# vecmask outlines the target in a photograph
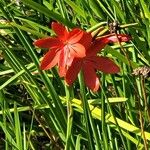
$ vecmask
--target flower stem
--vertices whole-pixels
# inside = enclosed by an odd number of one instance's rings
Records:
[[[82,69],[79,75],[80,90],[82,103],[83,105],[83,110],[86,126],[87,133],[88,143],[88,148],[91,150],[93,150],[94,149],[93,144],[93,142],[92,137],[90,133],[91,129],[89,119],[88,111],[87,102],[85,90],[85,85],[83,75]]]
[[[149,122],[150,120],[150,116],[148,107],[147,98],[145,87],[145,80],[143,76],[141,76],[141,87],[144,101],[145,111],[147,115],[148,119]]]
[[[73,113],[72,104],[71,106],[72,94],[71,96],[72,92],[72,88],[67,86],[67,85],[65,86],[66,92],[67,106],[67,128],[66,141],[65,150],[74,149],[75,145],[74,147],[75,143],[72,135],[72,131],[73,117]]]
[[[108,146],[108,140],[106,128],[105,115],[105,98],[103,92],[101,94],[101,101],[102,113],[101,117],[102,123],[102,133],[103,141],[104,149],[108,150],[109,149]],[[102,76],[103,84],[104,82],[104,76]]]
[[[146,150],[148,150],[147,140],[146,139],[144,129],[143,119],[142,112],[143,111],[139,110],[139,119],[141,128],[142,136],[143,136],[144,148]]]
[[[141,85],[143,97],[144,101],[145,111],[147,115],[148,120],[149,122],[150,118],[148,110],[147,98],[145,89],[144,84],[144,78],[145,77],[141,76]],[[140,121],[141,129],[143,137],[144,145],[145,150],[148,150],[147,140],[146,139],[144,131],[144,126],[142,112],[140,108],[139,113]]]

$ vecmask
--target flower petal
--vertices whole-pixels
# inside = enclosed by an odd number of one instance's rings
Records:
[[[57,38],[53,38],[49,37],[50,38],[45,38],[37,40],[33,43],[34,45],[39,47],[42,48],[57,48],[62,46],[62,42]]]
[[[69,51],[64,48],[61,50],[58,66],[59,68],[59,75],[60,77],[64,77],[66,75],[67,67],[67,60]]]
[[[74,44],[70,44],[68,48],[69,48],[71,58],[72,57],[81,57],[79,58],[85,57],[85,51],[86,51],[84,46],[78,43]]]
[[[60,54],[60,51],[55,50],[57,49],[51,49],[53,50],[49,50],[44,57],[41,63],[40,69],[41,68],[42,70],[46,70],[50,69],[55,66],[58,62]]]
[[[93,92],[95,92],[99,89],[100,85],[99,80],[97,76],[94,68],[93,67],[92,63],[88,63],[84,64],[83,68],[83,72],[85,83]]]
[[[100,38],[98,38],[94,41],[93,42],[91,46],[87,51],[87,55],[89,56],[94,55],[96,55],[98,51],[102,50],[107,44],[114,42],[126,42],[132,39],[131,38],[129,35],[123,34],[116,34],[118,35],[113,34],[109,34],[109,35],[104,36]]]
[[[77,77],[78,74],[81,69],[82,65],[82,59],[78,58],[75,58],[72,63],[68,70],[67,71],[65,78],[65,82],[66,81],[68,85],[70,85],[74,82]]]
[[[91,45],[89,49],[87,49],[86,54],[88,56],[92,56],[96,55],[98,51],[102,50],[106,45],[106,43],[100,41],[100,40],[97,40],[93,41],[93,43]]]
[[[113,61],[106,57],[101,57],[103,56],[99,57],[97,56],[93,56],[90,58],[93,63],[95,69],[97,69],[105,73],[109,73],[114,74],[112,73],[117,73],[121,70],[119,68]]]
[[[70,67],[74,59],[74,57],[68,57],[67,62],[67,66]]]
[[[53,30],[54,30],[58,37],[60,39],[64,41],[67,39],[69,33],[68,32],[66,29],[66,27],[61,24],[56,22],[52,22],[52,25],[51,26]]]
[[[123,34],[115,34],[117,35],[108,36],[108,37],[103,39],[103,42],[108,43],[114,42],[118,42],[119,39],[119,42],[127,42],[132,39],[131,38],[129,35]]]
[[[72,44],[75,43],[80,42],[78,41],[82,38],[83,34],[83,31],[81,29],[75,28],[77,29],[73,29],[69,34],[68,39],[68,43]]]
[[[85,47],[86,51],[90,46],[92,41],[92,37],[91,33],[84,32],[83,36],[82,37],[79,42],[81,44]]]

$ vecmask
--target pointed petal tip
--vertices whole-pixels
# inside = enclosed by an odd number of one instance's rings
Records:
[[[67,76],[66,75],[66,70],[61,71],[63,70],[59,70],[58,75],[59,73],[60,78]]]
[[[70,33],[69,31],[68,41],[73,44],[74,43],[76,43],[80,41],[83,36],[84,32],[84,31],[79,28],[77,28],[73,29]]]
[[[38,46],[39,40],[35,40],[33,43],[34,46]]]
[[[100,90],[100,86],[99,85],[95,86],[97,87],[91,88],[91,91],[95,93],[99,91],[97,90]]]
[[[111,74],[118,73],[120,70],[119,66],[115,64],[112,60],[107,57],[101,56],[95,56],[91,57],[91,60],[93,60],[94,67],[98,70],[99,70],[107,74]]]
[[[119,66],[118,66],[114,63],[115,64],[111,66],[110,64],[110,72],[108,73],[112,74],[115,74],[120,72],[120,70]]]
[[[51,28],[54,29],[58,27],[64,27],[61,23],[53,21],[51,24]]]
[[[118,34],[118,37],[121,42],[127,42],[131,40],[133,38],[129,35],[125,34]]]
[[[40,65],[40,69],[43,70],[48,70],[42,65]]]
[[[66,86],[70,87],[74,84],[72,83],[73,84],[68,84],[68,83],[65,79]]]
[[[73,83],[73,81],[68,79],[65,77],[65,81],[68,86],[71,86]]]
[[[58,38],[62,40],[66,40],[66,39],[68,35],[68,31],[67,31],[65,26],[60,23],[56,22],[52,22],[51,27],[54,31],[58,37]]]
[[[61,52],[54,49],[51,50],[49,50],[44,56],[41,62],[40,67],[42,70],[46,70],[50,69],[56,65],[57,65],[59,59],[60,53]]]
[[[33,45],[37,46],[38,47],[44,47],[44,45],[48,42],[46,41],[50,41],[49,40],[48,36],[47,38],[43,38],[35,40],[33,43]]]
[[[40,67],[41,70],[47,70],[51,68],[46,66],[45,65],[45,64],[41,62]]]

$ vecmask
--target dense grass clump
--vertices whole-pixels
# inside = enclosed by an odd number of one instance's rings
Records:
[[[0,149],[29,150],[65,149],[66,150],[95,150],[115,150],[126,149],[124,150],[143,149],[148,150],[150,146],[150,130],[149,126],[150,118],[150,8],[150,2],[142,0],[130,0],[126,1],[106,0],[97,1],[91,0],[40,0],[36,1],[32,0],[0,0]],[[59,50],[67,45],[69,53],[74,48],[72,45],[80,43],[85,47],[91,42],[93,45],[86,49],[96,51],[92,57],[87,50],[83,57],[67,56],[72,58],[73,63],[69,64],[67,61],[62,65],[64,58],[58,58],[57,63],[51,67],[46,68],[47,63],[53,58],[52,55],[43,59],[48,50],[53,48],[48,40],[43,44],[34,42],[40,39],[54,38],[58,38],[55,46],[61,41],[63,45],[59,46]],[[63,41],[62,39],[62,30],[63,26],[67,32],[75,31]],[[90,34],[91,41],[87,39],[86,35],[83,39],[79,37],[83,31],[85,35]],[[52,25],[54,22],[63,25],[57,28]],[[79,75],[76,70],[78,68],[77,64],[82,65]],[[102,64],[98,63],[99,59],[103,59]],[[90,60],[89,66],[84,65]],[[77,48],[83,48],[80,44]],[[65,43],[69,41],[70,46]],[[75,74],[77,78],[73,80]],[[43,67],[40,66],[42,61]],[[96,67],[100,65],[98,69]]]

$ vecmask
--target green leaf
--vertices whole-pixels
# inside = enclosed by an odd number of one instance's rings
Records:
[[[111,47],[107,45],[105,48],[105,52],[109,53],[113,56],[115,57],[122,62],[123,62],[127,65],[129,65],[128,59],[123,55],[119,52],[115,50]],[[139,67],[139,63],[138,65],[137,63],[130,60],[131,63],[133,68],[135,68]]]
[[[103,14],[103,13],[97,2],[98,1],[93,0],[89,0],[89,5],[94,13],[95,13],[96,16],[100,17],[100,19],[104,19],[105,17]]]
[[[8,85],[15,80],[20,76],[25,73],[25,70],[22,70],[13,76],[3,84],[0,86],[0,90],[1,90],[7,86]],[[28,68],[29,69],[31,69],[34,65],[35,64],[31,64]],[[6,73],[8,73],[7,71]],[[9,73],[10,73],[10,72],[9,71]]]
[[[141,131],[142,133],[141,129],[140,129],[137,127],[123,120],[116,117],[117,122],[120,127],[121,128],[125,130],[135,134],[140,137],[141,137]],[[100,120],[101,120],[101,112],[102,112],[101,108],[92,106],[93,105],[89,105],[91,112],[92,116],[97,119]],[[79,113],[82,109],[83,112],[82,102],[81,101],[77,99],[73,99],[72,101],[72,105],[79,109]],[[115,121],[112,115],[108,113],[107,112],[105,116],[106,122],[106,123],[116,125]],[[145,131],[144,132],[146,139],[150,141],[150,133]]]
[[[78,15],[84,17],[82,18],[86,19],[86,16],[84,10],[80,8],[80,7],[70,0],[64,0],[69,6],[70,4],[70,6]]]
[[[140,0],[141,5],[144,13],[144,16],[150,20],[150,12],[145,1],[144,3],[144,0]],[[147,1],[147,3],[148,3],[148,2]]]
[[[46,37],[48,36],[46,35],[34,30],[21,25],[17,24],[13,22],[12,22],[8,24],[12,25],[10,26],[16,27],[22,30],[33,34],[34,35],[38,36],[39,38]]]
[[[15,126],[16,140],[19,150],[22,150],[23,147],[22,142],[22,135],[20,125],[19,114],[18,114],[16,102],[14,104],[14,112]]]
[[[15,141],[14,140],[13,136],[9,133],[9,131],[6,127],[2,122],[0,122],[0,126],[5,134],[6,138],[9,142],[11,145],[11,147],[13,147],[19,150],[19,149]]]
[[[121,17],[121,21],[125,23],[126,21],[125,22],[126,18],[125,20],[124,12],[121,7],[120,3],[119,3],[115,0],[111,0],[112,5],[115,10],[115,12],[120,19]],[[115,19],[117,19],[116,17]]]
[[[23,0],[22,2],[26,5],[27,5],[32,8],[45,15],[48,17],[52,18],[52,19],[57,21],[69,27],[74,27],[74,25],[66,19],[65,19],[61,16],[53,11],[51,11],[45,7],[31,0]]]
[[[80,150],[80,145],[81,137],[82,137],[80,133],[79,135],[77,135],[76,145],[75,150]]]
[[[124,102],[127,101],[128,98],[122,97],[117,97],[113,98],[108,98],[109,102],[112,103]]]
[[[128,98],[122,97],[115,97],[111,98],[108,98],[109,103],[116,103],[125,102],[129,99]],[[93,100],[88,100],[89,103],[94,105],[95,104],[101,104],[101,100],[100,102],[99,99],[91,99]],[[104,102],[107,103],[107,101]]]
[[[39,27],[37,28],[42,29],[53,34],[54,34],[54,31],[47,27],[41,25],[28,19],[26,19],[19,17],[15,17],[15,18],[25,22],[29,24],[30,26],[35,27]]]

